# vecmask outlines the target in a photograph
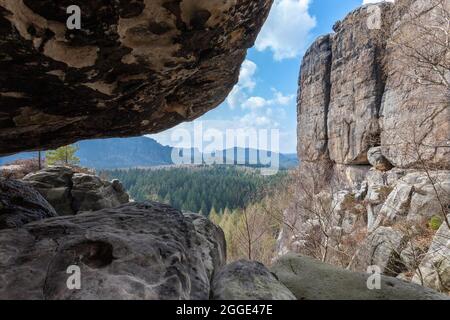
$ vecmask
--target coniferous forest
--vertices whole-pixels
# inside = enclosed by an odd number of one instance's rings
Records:
[[[181,210],[201,213],[206,216],[212,211],[222,212],[227,209],[231,210],[245,208],[249,203],[258,202],[267,192],[278,184],[283,183],[287,176],[287,171],[281,171],[275,175],[267,176],[262,175],[259,170],[243,167],[219,165],[208,166],[154,169],[133,169],[104,171],[100,174],[110,179],[119,179],[134,200],[139,201],[152,200],[166,203]]]

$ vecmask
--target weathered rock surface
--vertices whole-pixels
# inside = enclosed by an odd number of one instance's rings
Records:
[[[449,1],[427,0],[402,0],[393,8],[394,23],[389,31],[390,37],[387,42],[386,71],[386,85],[384,91],[380,114],[381,136],[381,145],[383,149],[383,153],[390,162],[397,167],[421,167],[423,162],[441,169],[450,169],[450,163],[450,92],[449,88],[450,72],[450,59],[448,55],[448,32],[440,27],[448,21],[450,6]],[[434,65],[435,61],[441,61],[438,66]]]
[[[219,300],[296,300],[295,296],[262,264],[256,261],[240,260],[224,266],[214,277],[212,285],[212,299]]]
[[[450,294],[450,230],[447,224],[444,221],[435,235],[428,251],[414,275],[412,281],[440,291],[446,292]],[[447,218],[450,219],[450,214]]]
[[[25,176],[23,181],[40,192],[45,199],[51,204],[60,215],[72,215],[82,211],[95,211],[106,208],[112,208],[129,202],[129,196],[119,181],[115,180],[111,182],[105,181],[92,174],[76,173],[70,168],[66,167],[51,167]]]
[[[0,229],[14,228],[18,228],[27,223],[57,216],[57,214],[50,204],[35,190],[20,181],[0,178]],[[0,250],[2,249],[0,245]]]
[[[271,269],[283,284],[300,300],[342,300],[346,299],[353,300],[424,300],[434,299],[439,300],[450,299],[449,297],[424,287],[394,278],[381,275],[381,284],[380,289],[369,290],[367,286],[367,281],[369,274],[353,272],[335,267],[304,256],[289,254],[279,259]]]
[[[384,49],[381,37],[381,30],[372,30],[368,28],[368,21],[370,13],[365,6],[349,14],[344,20],[334,26],[335,33],[332,37],[332,61],[330,79],[331,88],[330,93],[330,100],[328,116],[328,148],[330,157],[334,162],[342,164],[368,164],[367,152],[370,147],[376,145],[379,139],[379,132],[378,115],[384,87],[384,80],[379,59]],[[390,5],[379,5],[381,21],[386,21]]]
[[[384,221],[398,221],[403,218],[407,220],[419,223],[425,221],[436,215],[441,215],[449,201],[450,191],[450,172],[446,170],[424,172],[420,171],[409,170],[400,178],[395,183],[391,183],[391,188],[384,189],[388,194],[386,198],[383,202],[377,219],[370,228],[375,228]],[[382,188],[387,185],[387,180],[386,183],[371,185],[371,189],[378,188]]]
[[[179,1],[127,0],[112,3],[96,0],[79,2],[81,9],[81,30],[67,30],[66,23],[69,16],[65,11],[70,4],[66,1],[0,0],[0,155],[35,149],[47,149],[89,138],[138,135],[159,132],[185,121],[193,120],[221,103],[238,80],[240,66],[246,56],[246,49],[252,46],[272,4],[272,0],[202,1],[183,0]]]
[[[86,211],[94,211],[106,208],[113,208],[121,204],[128,203],[129,201],[129,196],[124,189],[122,185],[118,180],[114,180],[111,182],[105,181],[94,175],[75,173],[72,178],[73,184],[72,193],[73,201],[73,208],[75,212]]]
[[[375,265],[379,267],[382,273],[391,276],[396,276],[406,269],[400,256],[402,250],[406,247],[405,234],[399,230],[396,230],[391,227],[380,226],[370,234],[361,245],[357,259],[355,269],[364,270],[369,266]]]
[[[292,203],[283,215],[289,227],[283,227],[278,239],[278,255],[293,251],[318,258],[346,268],[365,270],[368,265],[377,264],[384,273],[410,280],[421,261],[426,265],[436,257],[445,256],[446,263],[439,263],[429,281],[436,290],[443,290],[435,284],[436,274],[446,274],[446,265],[450,257],[444,249],[423,261],[436,229],[431,227],[431,219],[447,215],[450,202],[450,98],[449,94],[450,62],[448,55],[448,32],[442,28],[450,11],[450,2],[437,0],[398,0],[393,3],[375,3],[360,7],[335,24],[334,33],[318,38],[307,51],[303,59],[299,86],[298,109],[298,153],[302,162],[299,171],[299,187]]]
[[[443,286],[437,286],[436,281],[438,274],[446,275],[450,258],[445,245],[433,246],[432,241],[435,232],[431,225],[432,220],[442,220],[443,213],[447,212],[450,199],[450,174],[448,170],[421,171],[413,169],[401,169],[395,168],[384,172],[373,168],[366,174],[366,182],[353,184],[353,189],[340,185],[325,189],[312,197],[304,196],[305,191],[301,188],[295,196],[295,200],[284,213],[284,220],[289,226],[282,229],[278,239],[278,256],[293,252],[321,258],[326,254],[326,262],[357,271],[366,271],[368,266],[376,265],[385,274],[410,280],[422,263],[424,267],[424,274],[430,274],[429,286],[437,290],[446,292]],[[436,251],[430,251],[431,245]]]
[[[201,243],[197,244],[199,252],[203,260],[207,272],[210,279],[214,276],[215,272],[221,268],[226,262],[226,242],[223,230],[214,224],[208,219],[201,215],[193,213],[184,213],[184,217],[193,224]]]
[[[214,228],[206,218],[198,217],[185,218],[182,213],[166,205],[150,202],[123,205],[116,208],[70,216],[53,218],[42,221],[30,223],[19,229],[0,230],[0,299],[208,299],[210,292],[210,266],[220,267],[224,264],[221,246],[223,239],[208,238]],[[70,275],[66,271],[70,265],[78,266],[81,271],[81,290],[68,290],[66,283]],[[203,242],[205,237],[212,244],[207,251]]]
[[[298,133],[299,137],[298,146],[298,152],[302,157],[302,161],[314,161],[328,159],[328,151],[327,120],[330,95],[331,50],[330,36],[329,35],[318,38],[305,54],[302,63],[299,83],[301,88],[298,99]]]
[[[376,169],[382,171],[387,171],[391,169],[393,167],[391,163],[383,156],[382,152],[382,148],[379,146],[377,147],[369,148],[367,156],[368,158],[368,162]]]
[[[450,100],[448,82],[450,78],[450,63],[448,57],[441,59],[441,52],[448,52],[443,47],[445,33],[439,30],[445,15],[444,10],[449,10],[447,1],[429,10],[438,0],[397,0],[395,4],[387,3],[370,4],[357,9],[335,25],[335,33],[318,38],[306,53],[302,63],[298,103],[298,151],[302,161],[316,161],[327,158],[340,165],[366,165],[371,164],[380,170],[389,170],[393,166],[401,168],[420,167],[424,163],[440,169],[449,169],[450,113]],[[443,61],[437,71],[419,57],[422,53],[429,61]],[[410,19],[420,14],[419,20]],[[377,147],[369,154],[371,147]],[[405,42],[410,48],[405,50]]]

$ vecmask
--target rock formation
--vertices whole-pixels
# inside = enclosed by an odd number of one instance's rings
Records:
[[[450,262],[448,258],[450,255],[450,229],[444,224],[442,224],[433,239],[428,251],[422,260],[412,280],[413,282],[427,286],[442,291],[447,291],[450,286]]]
[[[214,237],[221,232],[204,217],[184,217],[182,213],[166,205],[154,203],[142,203],[140,204],[126,204],[115,208],[71,216],[52,218],[28,224],[22,228],[2,230],[0,236],[0,299],[209,299],[212,268],[217,269],[224,265],[225,245],[223,237]],[[81,288],[77,290],[70,290],[67,285],[68,275],[67,271],[70,266],[79,266],[81,273]]]
[[[448,243],[442,241],[442,234],[448,233],[449,224],[445,220],[450,203],[450,67],[448,36],[441,28],[450,12],[449,1],[399,0],[394,3],[372,4],[360,7],[335,24],[333,33],[318,38],[306,52],[302,63],[299,84],[298,111],[298,152],[301,160],[299,188],[295,201],[284,214],[290,228],[283,228],[278,240],[279,255],[292,251],[315,256],[326,261],[363,272],[371,265],[377,265],[383,273],[423,283],[437,290],[450,292]],[[440,228],[436,235],[431,225],[433,220],[439,222]],[[317,245],[326,247],[325,251],[317,249]]]
[[[221,103],[238,80],[240,66],[245,57],[247,48],[252,46],[272,4],[271,0],[212,1],[128,0],[106,4],[100,0],[83,1],[81,7],[81,29],[70,30],[65,27],[68,18],[66,1],[0,0],[0,156],[26,150],[47,149],[71,143],[82,139],[119,136],[132,136],[159,132],[185,121],[193,120]]]
[[[446,300],[450,299],[449,297],[418,285],[409,283],[401,280],[385,276],[381,276],[380,287],[377,289],[370,290],[367,285],[369,274],[365,273],[357,273],[335,267],[304,256],[289,254],[277,261],[272,268],[272,270],[280,280],[283,283],[290,289],[299,300],[432,300]]]
[[[54,209],[36,190],[19,181],[0,178],[0,229],[13,228],[18,228],[27,223],[57,216],[57,214]]]
[[[203,216],[192,213],[183,213],[166,205],[153,202],[124,204],[91,212],[65,212],[67,199],[89,199],[93,201],[82,202],[84,207],[96,207],[100,204],[111,204],[110,194],[99,191],[107,183],[92,175],[82,174],[79,180],[87,180],[77,188],[76,173],[66,167],[54,167],[28,175],[24,182],[8,179],[0,179],[0,299],[155,299],[280,300],[307,299],[414,299],[444,299],[437,292],[393,278],[382,276],[382,290],[371,291],[365,285],[368,274],[346,271],[321,263],[291,255],[283,257],[276,262],[271,272],[259,262],[242,260],[226,265],[226,246],[224,232]],[[407,249],[405,237],[401,232],[388,227],[380,227],[369,239],[364,252],[370,252],[372,246],[378,249],[370,258],[383,267],[385,273],[398,264],[395,259],[399,255],[385,240],[389,238],[403,256]],[[420,266],[421,274],[420,282],[431,286],[443,284],[439,280],[448,277],[434,266],[447,263],[438,252],[449,231],[441,227]],[[353,197],[349,191],[341,192],[340,202],[336,205],[344,218],[335,218],[342,222],[342,231],[351,233],[358,218],[348,216]],[[76,290],[70,287],[70,276],[74,271],[80,274],[80,287]],[[54,209],[31,185],[35,187],[64,213],[69,215],[57,217]],[[362,256],[355,260],[355,265],[364,264]],[[71,194],[76,190],[73,198],[64,197],[67,193]],[[106,186],[121,185],[117,181]],[[318,225],[310,222],[313,228]]]
[[[450,165],[447,142],[450,138],[448,85],[440,84],[431,87],[414,83],[407,74],[419,68],[414,58],[405,53],[397,38],[401,36],[418,37],[414,44],[418,48],[434,43],[429,40],[426,34],[419,38],[415,32],[417,22],[412,23],[411,16],[422,14],[419,21],[439,25],[439,9],[429,10],[433,3],[421,0],[401,0],[395,5],[386,3],[364,6],[351,13],[334,27],[335,33],[318,38],[304,56],[301,70],[298,106],[298,152],[302,161],[309,162],[326,159],[337,165],[362,165],[369,169],[374,153],[368,154],[371,147],[378,147],[378,158],[383,157],[385,163],[402,168],[420,166],[422,161],[432,164],[438,164],[441,169],[449,169]],[[371,26],[371,20],[374,14],[379,14],[380,26]],[[417,144],[422,159],[417,158],[411,144]],[[400,69],[399,63],[402,59],[409,63]],[[444,76],[449,77],[448,72]]]
[[[23,181],[41,193],[41,194],[55,209],[59,215],[72,215],[84,211],[95,211],[107,208],[112,208],[129,202],[129,196],[119,181],[115,180],[111,182],[105,181],[92,174],[78,173],[68,167],[52,167],[32,173],[24,177]]]
[[[381,4],[361,7],[336,24],[335,33],[319,38],[306,53],[302,65],[298,105],[300,169],[321,176],[309,186],[307,177],[300,182],[306,186],[286,214],[290,228],[282,230],[279,239],[280,252],[293,251],[309,254],[318,247],[315,257],[356,271],[344,270],[294,254],[284,256],[275,263],[271,271],[257,262],[239,261],[226,265],[226,245],[223,232],[204,217],[191,213],[183,213],[166,205],[152,202],[131,204],[119,181],[107,182],[93,175],[56,167],[27,175],[22,181],[0,179],[0,299],[295,299],[446,299],[445,295],[419,285],[383,275],[379,291],[367,288],[367,266],[376,264],[383,273],[448,292],[449,282],[448,202],[450,190],[449,133],[447,54],[439,65],[425,71],[399,43],[406,38],[415,52],[424,48],[432,55],[439,55],[439,34],[432,39],[422,30],[440,21],[438,7],[431,7],[426,0],[399,0],[395,5]],[[64,1],[0,0],[0,154],[58,146],[86,138],[137,135],[160,131],[199,116],[222,102],[238,79],[239,67],[266,17],[272,1],[125,0],[111,4],[96,0],[90,1],[82,8],[82,29],[69,31],[64,28],[66,16]],[[70,272],[80,271],[80,288],[72,291],[68,284]],[[313,212],[315,216],[304,215],[304,211]]]
[[[262,264],[258,262],[245,260],[240,260],[229,264],[220,270],[215,276],[212,283],[212,299],[219,300],[296,300],[295,296]]]

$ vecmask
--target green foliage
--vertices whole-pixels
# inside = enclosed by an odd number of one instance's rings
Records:
[[[58,149],[46,152],[46,160],[48,165],[75,165],[79,164],[80,160],[79,158],[75,156],[75,154],[78,150],[78,146],[74,145],[69,145],[58,148]]]
[[[273,176],[262,176],[258,170],[232,166],[217,165],[213,166],[203,166],[187,168],[153,169],[137,169],[104,171],[110,179],[119,179],[135,201],[153,200],[166,203],[180,210],[202,213],[205,216],[209,215],[213,208],[216,214],[229,210],[246,207],[249,203],[260,201],[262,190],[268,186],[280,183],[287,174],[285,171]]]
[[[439,216],[433,216],[429,221],[429,225],[431,229],[437,231],[439,229],[443,222],[442,218]]]

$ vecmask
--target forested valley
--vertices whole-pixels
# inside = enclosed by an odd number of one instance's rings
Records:
[[[201,213],[207,217],[213,210],[219,213],[226,211],[245,208],[250,203],[258,202],[277,185],[282,184],[287,180],[287,170],[279,171],[276,175],[266,176],[262,175],[258,169],[236,166],[214,165],[212,166],[204,166],[152,169],[134,169],[103,171],[100,174],[109,179],[119,179],[135,201],[151,200],[166,203],[180,210]]]

